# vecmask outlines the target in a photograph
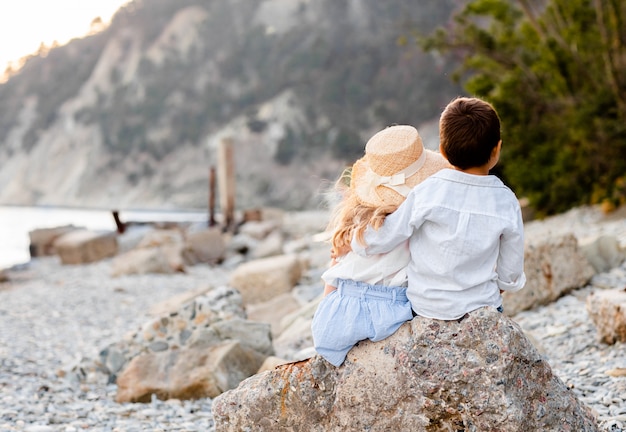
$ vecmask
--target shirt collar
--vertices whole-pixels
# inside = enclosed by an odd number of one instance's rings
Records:
[[[503,187],[504,185],[500,179],[494,175],[478,175],[465,173],[454,169],[446,168],[439,171],[432,176],[450,181],[452,181],[472,185],[487,187]]]

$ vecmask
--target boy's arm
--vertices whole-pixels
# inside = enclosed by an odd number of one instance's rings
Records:
[[[524,248],[523,223],[521,213],[518,206],[516,220],[512,228],[502,234],[500,244],[500,251],[496,267],[496,271],[498,275],[497,284],[501,290],[514,292],[522,289],[526,281],[524,270]]]
[[[361,244],[356,237],[352,238],[351,247],[354,252],[362,256],[365,256],[389,252],[411,236],[415,226],[413,204],[415,201],[415,189],[409,193],[409,194],[404,202],[391,214],[387,216],[383,224],[378,230],[374,230],[371,226],[368,226],[364,233],[365,245]]]

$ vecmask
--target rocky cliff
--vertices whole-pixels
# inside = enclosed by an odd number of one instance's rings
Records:
[[[96,34],[35,55],[0,88],[0,204],[82,206],[112,208],[206,208],[209,170],[216,162],[216,148],[221,139],[231,138],[234,142],[238,208],[267,205],[293,209],[318,207],[323,192],[345,165],[360,155],[367,137],[388,124],[405,123],[420,126],[435,119],[446,102],[461,91],[448,80],[449,67],[443,60],[421,53],[411,38],[415,31],[427,32],[446,20],[457,1],[428,1],[416,8],[409,0],[393,0],[383,4],[374,0],[333,1],[329,0],[264,0],[250,3],[239,0],[134,0],[117,13],[110,26]],[[426,142],[436,146],[436,129],[424,127]]]

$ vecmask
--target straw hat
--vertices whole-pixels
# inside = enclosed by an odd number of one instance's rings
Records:
[[[422,140],[418,132],[414,127],[405,125],[389,127],[375,134],[366,144],[364,157],[356,161],[352,168],[351,187],[359,201],[363,204],[374,206],[392,205],[399,206],[404,200],[412,188],[434,173],[442,169],[452,167],[445,158],[438,153],[424,148]]]

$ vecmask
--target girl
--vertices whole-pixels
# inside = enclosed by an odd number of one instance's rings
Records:
[[[397,209],[411,189],[433,173],[451,165],[438,153],[425,149],[417,130],[410,126],[390,126],[376,134],[366,144],[364,157],[355,162],[349,174],[345,171],[337,182],[336,187],[343,197],[336,207],[330,220],[332,266],[321,276],[325,283],[324,297],[313,318],[312,331],[316,351],[333,365],[340,366],[344,361],[349,350],[360,340],[379,341],[391,335],[406,321],[412,319],[412,308],[406,296],[407,278],[406,268],[410,259],[407,241],[388,253],[365,257],[360,256],[350,251],[350,243],[353,237],[363,244],[363,234],[368,225],[378,230],[388,215]]]

